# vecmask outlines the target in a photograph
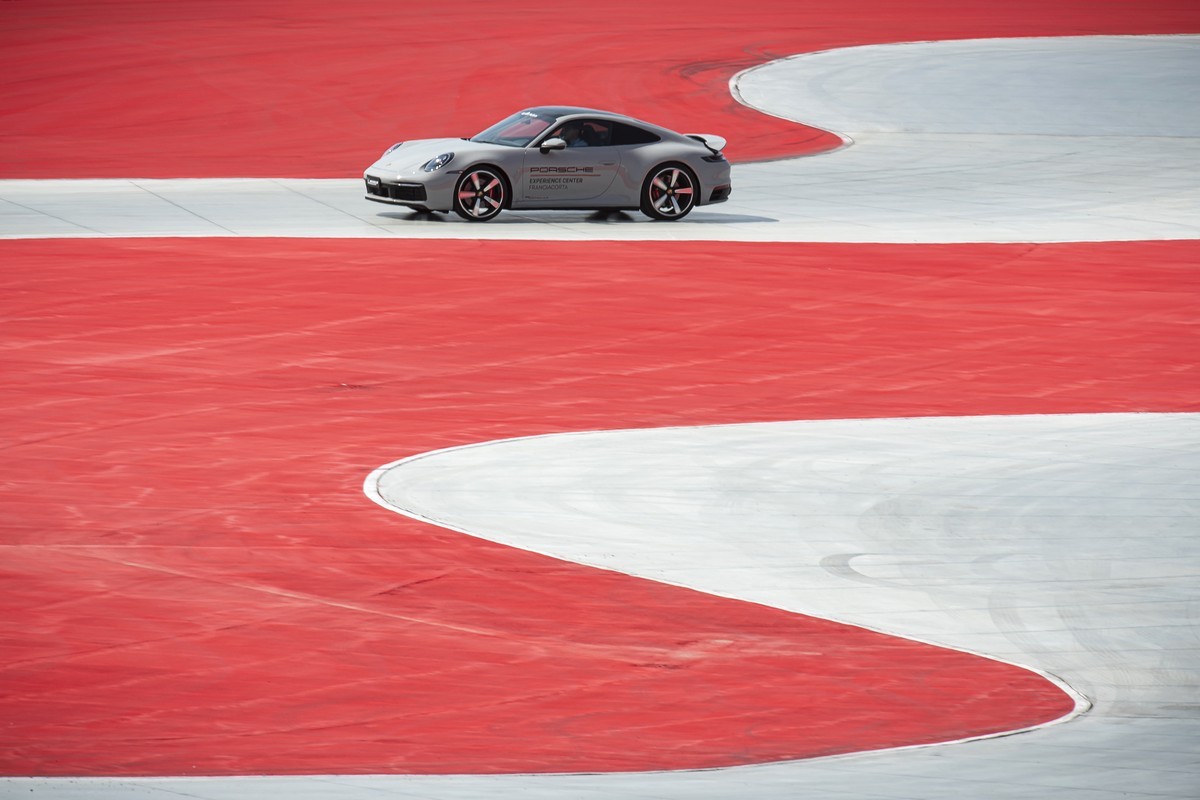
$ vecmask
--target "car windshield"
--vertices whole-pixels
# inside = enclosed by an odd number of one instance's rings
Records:
[[[521,111],[492,126],[471,139],[474,142],[519,147],[525,147],[555,122],[556,117],[544,115],[531,111]]]

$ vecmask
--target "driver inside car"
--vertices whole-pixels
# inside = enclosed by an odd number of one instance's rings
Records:
[[[569,123],[563,127],[561,136],[567,143],[567,147],[586,147],[590,145],[582,133],[582,125],[579,123]]]

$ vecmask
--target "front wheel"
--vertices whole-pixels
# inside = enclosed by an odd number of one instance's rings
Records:
[[[490,220],[499,214],[507,201],[507,185],[503,175],[499,171],[489,167],[475,167],[464,172],[456,186],[453,207],[454,212],[466,220],[479,222]]]
[[[695,205],[695,196],[698,189],[697,181],[691,171],[681,165],[670,164],[657,167],[648,174],[644,182],[641,195],[641,211],[656,220],[678,220],[687,215]]]

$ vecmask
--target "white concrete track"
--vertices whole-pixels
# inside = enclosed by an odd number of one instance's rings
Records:
[[[565,558],[992,655],[1056,674],[1096,705],[1076,720],[1020,735],[959,744],[735,769],[677,773],[535,776],[411,776],[0,780],[0,797],[253,799],[486,798],[816,798],[868,800],[1055,797],[1090,800],[1200,797],[1200,642],[1195,619],[1200,603],[1200,422],[1195,414],[1117,415],[812,422],[583,434],[492,443],[413,458],[377,475],[380,499],[401,511],[450,527]],[[865,47],[794,57],[740,75],[734,89],[746,103],[776,115],[836,130],[853,144],[824,156],[735,167],[735,199],[672,224],[556,213],[505,214],[489,225],[417,217],[364,201],[356,180],[0,181],[0,237],[270,236],[902,242],[1045,241],[1200,238],[1200,36],[990,40]]]
[[[747,103],[765,112],[835,130],[854,145],[817,157],[735,166],[732,201],[698,209],[681,223],[654,223],[637,214],[598,218],[579,212],[507,212],[488,225],[467,223],[452,215],[423,216],[365,201],[359,180],[144,180],[0,181],[0,237],[195,236],[269,236],[889,242],[1056,241],[1200,238],[1200,36],[986,40],[863,47],[796,57],[750,71],[737,78],[734,89]],[[736,143],[737,131],[722,132]]]
[[[1108,415],[823,421],[591,433],[514,440],[439,452],[402,461],[373,475],[366,488],[381,503],[418,519],[556,557],[984,654],[1057,675],[1095,704],[1084,717],[1037,733],[963,745],[776,766],[791,796],[942,798],[1037,797],[1054,788],[1072,797],[1195,797],[1200,786],[1200,704],[1193,702],[1200,683],[1200,535],[1200,414]],[[713,775],[706,796],[728,796],[730,785]]]
[[[442,526],[559,558],[801,613],[810,613],[1030,665],[1061,676],[1086,693],[1102,713],[1136,714],[1177,708],[1189,676],[1200,680],[1200,637],[1180,651],[1177,626],[1200,621],[1188,604],[1200,602],[1200,414],[1109,414],[819,421],[603,432],[517,439],[442,451],[405,460],[376,474],[366,486],[384,506]],[[1102,630],[1116,621],[1141,643],[1103,641]]]

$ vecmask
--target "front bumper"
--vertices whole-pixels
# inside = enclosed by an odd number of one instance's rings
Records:
[[[364,180],[366,187],[366,199],[378,202],[400,205],[424,205],[428,200],[426,187],[422,184],[398,182],[388,182],[379,177],[365,176]]]
[[[383,172],[372,169],[364,172],[365,199],[386,204],[438,211],[450,211],[454,186],[462,170],[446,170],[429,174],[421,173],[416,175],[393,172]]]

